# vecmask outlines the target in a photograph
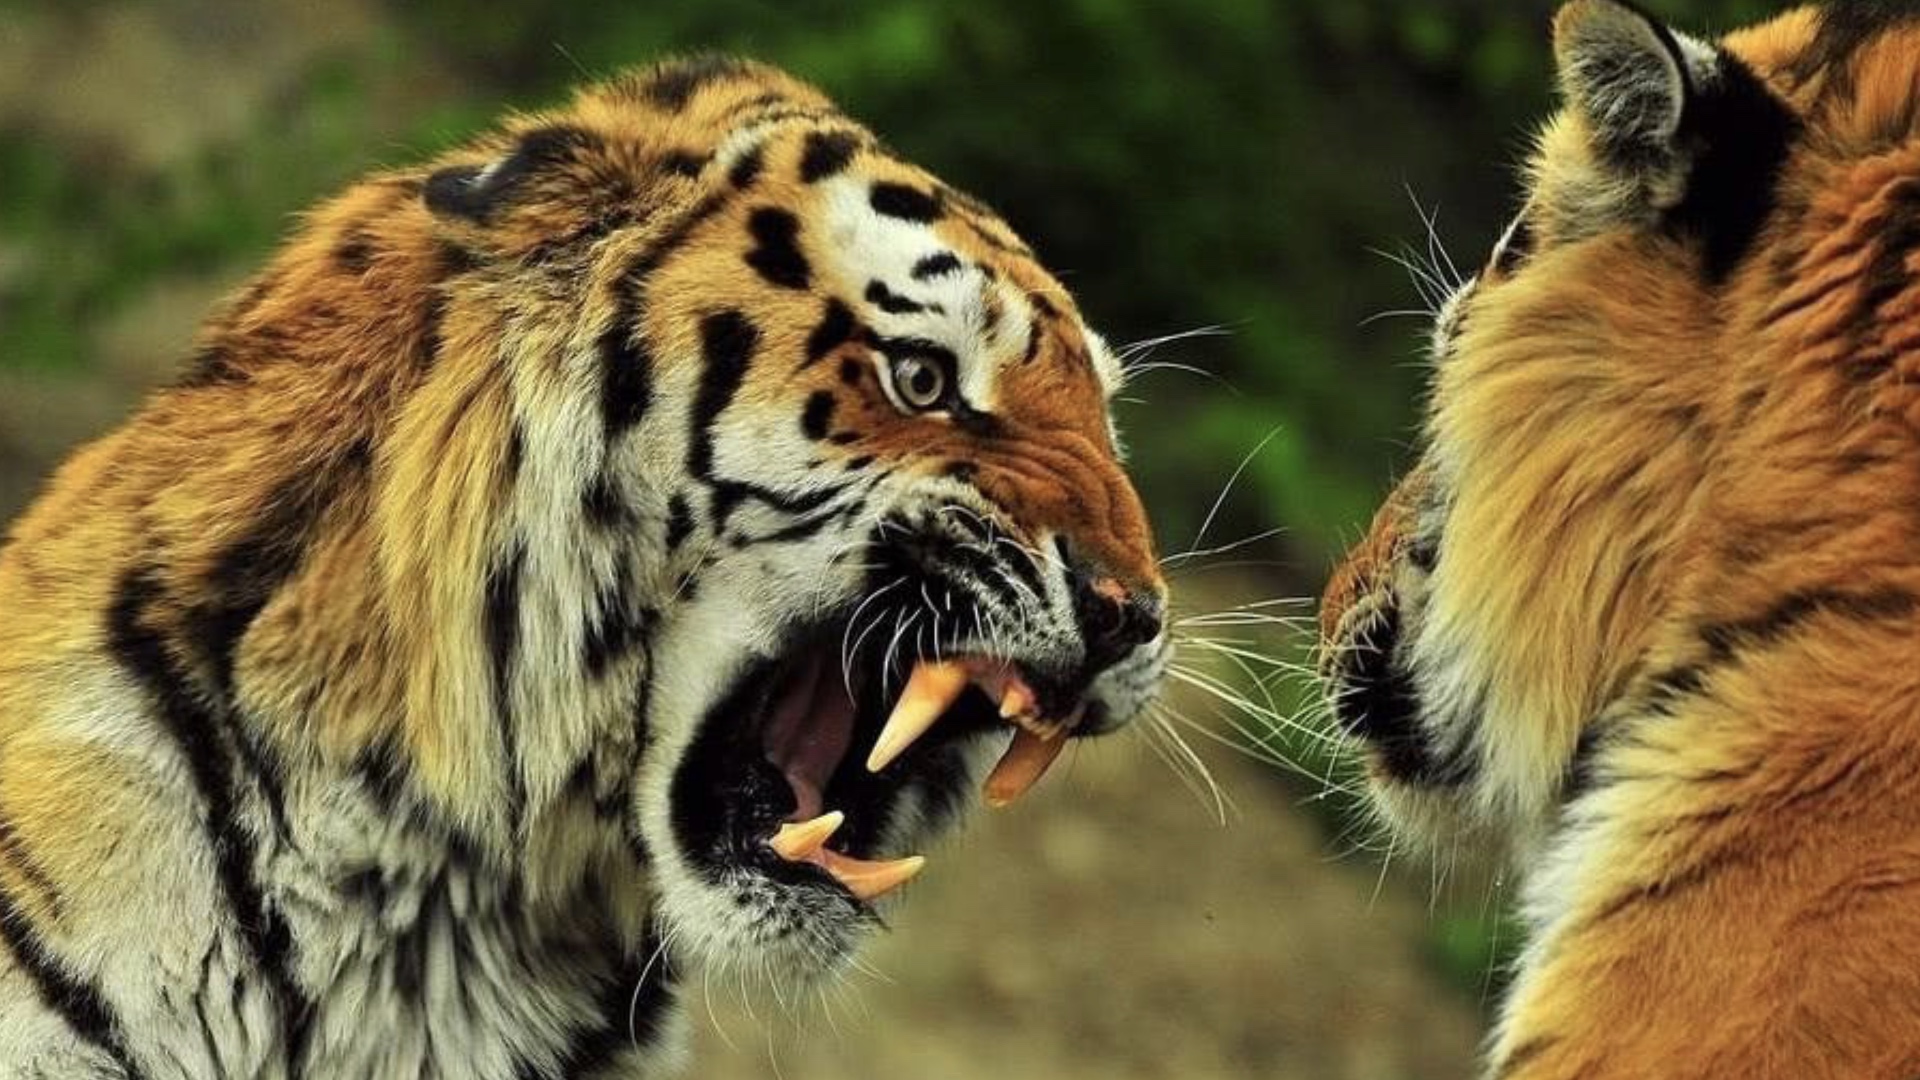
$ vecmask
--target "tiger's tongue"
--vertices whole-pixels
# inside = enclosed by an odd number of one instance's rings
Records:
[[[763,734],[763,751],[767,760],[783,772],[798,802],[788,821],[804,821],[820,817],[823,809],[823,793],[833,773],[851,746],[856,706],[840,679],[826,677],[824,659],[816,654],[794,676],[775,705]]]

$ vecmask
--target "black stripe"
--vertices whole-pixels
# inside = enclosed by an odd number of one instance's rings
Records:
[[[673,254],[690,240],[694,232],[703,224],[715,216],[729,204],[733,196],[731,189],[720,189],[709,194],[685,213],[649,248],[645,251],[623,272],[621,280],[624,287],[638,289]],[[636,302],[634,309],[636,313],[644,308]]]
[[[1030,320],[1027,341],[1023,351],[1021,364],[1031,364],[1037,357],[1040,350],[1043,330],[1039,319],[1036,317]]]
[[[712,484],[716,506],[717,528],[724,528],[727,511],[742,501],[751,499],[778,512],[790,515],[809,514],[841,496],[854,487],[853,482],[819,488],[797,496],[790,496],[747,482],[728,480],[714,480]]]
[[[641,334],[640,306],[637,298],[629,294],[622,297],[612,324],[600,337],[598,348],[601,371],[601,409],[605,438],[610,441],[639,425],[653,402],[653,357]],[[623,293],[631,287],[622,285]]]
[[[826,437],[829,431],[836,403],[834,396],[830,391],[820,390],[810,395],[804,407],[801,422],[802,431],[808,438],[816,441]]]
[[[1823,97],[1836,94],[1851,95],[1855,90],[1850,64],[1860,50],[1879,37],[1905,23],[1920,19],[1920,3],[1915,0],[1847,0],[1824,5],[1819,14],[1819,27],[1808,49],[1785,67],[1797,82],[1803,83],[1823,73],[1829,77],[1821,92]]]
[[[1737,663],[1744,653],[1765,649],[1791,638],[1818,616],[1829,615],[1853,621],[1881,621],[1906,618],[1920,610],[1920,599],[1903,589],[1888,587],[1868,592],[1849,592],[1827,587],[1816,587],[1788,594],[1763,611],[1747,618],[1702,625],[1697,633],[1707,651],[1702,659],[1680,663],[1649,678],[1641,696],[1649,712],[1670,715],[1678,702],[1704,692],[1708,677],[1717,669]]]
[[[10,818],[0,811],[0,861],[13,867],[31,888],[43,897],[53,918],[58,921],[64,908],[64,900],[58,888],[20,838],[17,829]]]
[[[936,195],[905,184],[883,181],[874,183],[868,200],[873,210],[883,215],[915,222],[928,223],[939,219],[943,212],[940,200]]]
[[[798,217],[788,211],[772,207],[760,207],[750,213],[748,228],[756,246],[745,255],[745,261],[767,281],[779,287],[800,290],[808,287],[810,280],[810,266],[800,250],[798,240],[801,226]]]
[[[685,108],[695,94],[708,85],[742,73],[746,70],[746,64],[734,58],[716,55],[701,55],[684,60],[669,62],[656,69],[641,91],[656,106],[676,112]]]
[[[584,1080],[617,1063],[626,1050],[648,1053],[657,1049],[668,1013],[676,999],[677,971],[658,938],[650,934],[604,983],[595,1011],[598,1022],[576,1035],[562,1054],[555,1070],[538,1070],[526,1065],[519,1073],[519,1080]]]
[[[689,501],[682,493],[676,493],[669,499],[669,514],[664,539],[666,548],[670,551],[676,551],[693,531],[695,526]]]
[[[915,280],[925,281],[955,273],[963,269],[963,265],[957,256],[951,252],[943,251],[922,258],[915,264],[910,273]]]
[[[507,442],[503,459],[503,478],[506,486],[510,488],[517,484],[525,463],[525,433],[518,420],[510,422]]]
[[[800,176],[803,182],[811,184],[835,175],[846,169],[861,144],[860,136],[855,132],[843,129],[831,131],[814,131],[809,133],[805,140],[800,169]]]
[[[623,563],[614,580],[600,588],[596,604],[597,617],[588,627],[584,647],[583,662],[590,678],[599,679],[617,661],[627,656],[642,639],[651,617],[649,612],[635,609],[630,569]]]
[[[663,153],[657,161],[658,167],[664,172],[689,178],[697,178],[711,159],[711,155],[703,154],[689,150],[674,150]]]
[[[516,544],[504,559],[491,570],[486,582],[483,618],[483,633],[488,649],[492,699],[505,776],[509,821],[517,828],[524,810],[526,796],[521,769],[512,703],[512,677],[520,630],[521,583],[526,555],[524,547]]]
[[[837,298],[829,297],[821,320],[810,334],[807,341],[805,359],[801,367],[812,366],[858,333],[858,324],[851,309]]]
[[[200,345],[189,362],[186,371],[174,384],[175,388],[188,390],[247,382],[249,377],[245,367],[239,362],[231,345],[222,339]]]
[[[291,934],[280,914],[267,900],[253,873],[257,853],[252,836],[240,819],[234,796],[234,764],[219,733],[221,725],[192,685],[159,631],[149,624],[150,613],[163,597],[160,584],[149,570],[136,569],[123,576],[108,614],[107,639],[112,655],[146,692],[155,706],[160,723],[178,749],[204,809],[208,845],[214,856],[217,877],[239,934],[278,997],[287,1046],[295,1046],[303,1035],[311,1009],[291,975]]]
[[[1788,594],[1760,613],[1747,619],[1704,625],[1699,632],[1715,662],[1731,662],[1741,651],[1768,647],[1794,634],[1819,615],[1832,615],[1852,621],[1879,621],[1904,618],[1920,610],[1920,600],[1903,589],[1887,587],[1868,592],[1848,592],[1822,586]]]
[[[882,281],[875,279],[870,282],[865,293],[865,298],[885,312],[891,314],[915,314],[930,310],[941,314],[945,310],[938,304],[919,302],[895,292]]]
[[[244,635],[279,588],[300,568],[323,518],[347,490],[364,486],[370,473],[372,454],[368,441],[359,438],[318,463],[287,475],[269,499],[255,511],[248,529],[216,558],[204,584],[209,599],[187,613],[187,635],[211,670],[218,692],[225,698],[232,694],[237,650]]]
[[[101,1049],[112,1058],[128,1080],[139,1080],[142,1075],[126,1046],[119,1021],[96,987],[71,975],[41,939],[32,924],[4,887],[0,887],[0,937],[33,984],[40,1000],[66,1023],[80,1039]]]
[[[1593,790],[1597,779],[1597,759],[1605,743],[1605,732],[1609,729],[1598,722],[1589,721],[1579,734],[1574,753],[1569,763],[1562,783],[1561,796],[1563,802],[1573,802]]]
[[[1620,889],[1607,904],[1579,924],[1577,932],[1587,931],[1630,911],[1656,906],[1684,893],[1700,888],[1722,873],[1753,861],[1758,857],[1752,850],[1723,846],[1691,861],[1691,865],[1679,870],[1666,868],[1658,878]]]
[[[344,237],[334,250],[332,257],[337,267],[348,276],[359,277],[367,272],[377,251],[377,242],[365,227],[357,227],[347,231]]]
[[[585,517],[595,527],[610,531],[630,525],[634,518],[634,512],[626,503],[610,471],[603,467],[582,493],[582,504]]]
[[[206,711],[209,718],[222,726],[266,802],[280,837],[290,836],[284,804],[284,768],[253,724],[233,715],[234,671],[241,642],[266,605],[301,567],[325,515],[347,491],[365,486],[370,475],[372,452],[365,438],[344,447],[320,464],[290,475],[265,505],[258,509],[246,533],[217,557],[203,585],[206,599],[186,612],[183,629],[213,677],[214,692],[222,707]]]
[[[836,519],[852,516],[852,512],[858,509],[858,504],[852,508],[833,506],[811,515],[802,517],[790,524],[763,535],[750,537],[735,535],[734,546],[739,549],[768,544],[795,543],[811,539]]]
[[[765,151],[764,144],[756,144],[742,153],[729,170],[729,180],[735,188],[744,189],[750,187],[758,178],[764,167]]]
[[[1881,308],[1908,289],[1913,281],[1913,274],[1908,268],[1908,257],[1920,247],[1920,181],[1906,180],[1888,195],[1888,214],[1873,229],[1873,251],[1859,286],[1859,292],[1849,312],[1848,323],[1853,332],[1853,353],[1865,349],[1878,335],[1876,329]]]
[[[1658,714],[1670,714],[1675,703],[1700,693],[1705,685],[1708,669],[1705,665],[1694,663],[1682,663],[1649,678],[1647,690],[1642,695],[1647,711]]]
[[[760,339],[759,328],[739,311],[730,309],[707,316],[701,323],[702,352],[704,363],[691,415],[689,466],[692,475],[709,480],[713,479],[714,425],[733,400],[745,379]]]

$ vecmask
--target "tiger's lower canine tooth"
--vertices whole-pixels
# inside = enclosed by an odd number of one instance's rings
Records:
[[[853,858],[822,848],[818,854],[818,863],[854,896],[863,901],[871,901],[897,888],[919,874],[927,862],[923,856],[911,856],[896,860],[872,861]]]
[[[1042,737],[1025,728],[1017,728],[1009,748],[986,780],[983,797],[988,806],[997,809],[1011,804],[1035,785],[1064,749],[1067,740],[1061,733],[1050,737]]]
[[[916,664],[867,760],[869,772],[880,772],[927,731],[965,691],[972,677],[967,667],[960,663],[949,661],[921,661]]]
[[[1023,683],[1011,680],[1007,685],[999,706],[999,715],[1002,719],[1011,720],[1021,717],[1038,714],[1037,698],[1031,689]]]
[[[835,810],[809,821],[785,823],[767,843],[778,856],[790,862],[806,861],[823,850],[824,845],[844,822],[844,813]]]

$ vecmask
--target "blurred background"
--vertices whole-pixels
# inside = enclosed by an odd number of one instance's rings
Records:
[[[1544,0],[1212,0],[1190,3],[1113,0],[906,0],[888,4],[785,0],[593,0],[513,5],[431,0],[0,0],[0,523],[16,514],[60,456],[117,421],[144,390],[171,377],[207,307],[256,267],[299,209],[371,167],[412,161],[458,140],[505,110],[557,101],[572,82],[675,51],[721,48],[771,60],[816,81],[905,155],[992,202],[1038,249],[1116,346],[1188,333],[1157,348],[1120,408],[1164,550],[1226,549],[1180,561],[1176,585],[1188,615],[1316,593],[1322,576],[1409,455],[1420,395],[1421,292],[1402,265],[1472,269],[1514,207],[1513,168],[1551,98]],[[863,974],[814,1002],[706,985],[692,989],[704,1077],[1392,1078],[1466,1076],[1512,940],[1499,878],[1389,855],[1347,792],[1351,778],[1323,743],[1277,722],[1306,708],[1309,689],[1269,664],[1239,672],[1219,646],[1189,649],[1194,663],[1257,703],[1257,712],[1213,709],[1204,691],[1179,699],[1187,736],[1226,795],[1219,799],[1177,750],[1141,737],[1079,751],[1031,803],[985,822],[942,852]],[[1304,645],[1283,626],[1229,615],[1188,624],[1226,647],[1297,660]],[[1771,5],[1735,0],[1661,0],[1648,6],[1697,31],[1725,30],[1759,16]],[[1311,607],[1277,603],[1251,610],[1304,617]]]

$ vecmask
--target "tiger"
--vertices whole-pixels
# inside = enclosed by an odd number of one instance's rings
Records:
[[[983,204],[897,156],[811,84],[759,62],[710,55],[664,61],[582,85],[562,107],[512,116],[423,164],[378,170],[306,214],[268,265],[207,320],[180,377],[58,468],[0,553],[0,1076],[79,1078],[634,1078],[684,1068],[688,979],[744,973],[790,987],[845,972],[934,837],[1031,787],[1068,742],[1120,731],[1154,698],[1168,660],[1167,589],[1109,406],[1124,376],[1115,354],[1015,231]]]
[[[1851,1],[1797,8],[1713,40],[1685,33],[1617,0],[1573,0],[1557,9],[1551,39],[1561,106],[1543,126],[1527,165],[1520,210],[1480,268],[1441,304],[1430,330],[1430,388],[1419,455],[1327,584],[1317,630],[1328,712],[1357,746],[1371,803],[1391,835],[1417,846],[1481,852],[1514,881],[1523,938],[1486,1046],[1485,1075],[1506,1080],[1805,1077],[1904,1078],[1920,1075],[1920,390],[1920,3]]]

